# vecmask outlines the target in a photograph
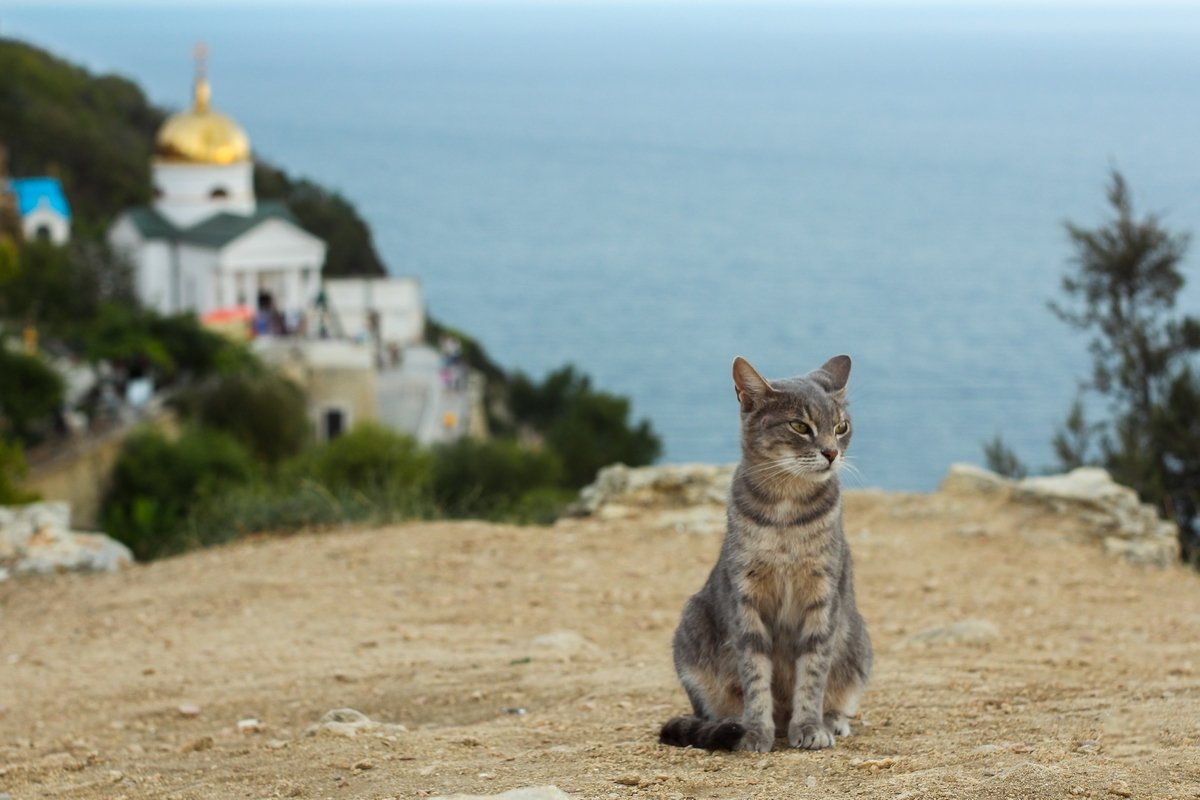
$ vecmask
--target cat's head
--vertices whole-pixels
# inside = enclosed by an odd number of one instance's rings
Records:
[[[767,381],[744,358],[738,357],[733,364],[733,378],[741,412],[743,463],[764,483],[793,478],[820,481],[829,480],[842,465],[853,431],[846,405],[846,391],[851,365],[849,356],[837,355],[817,369],[801,377]]]

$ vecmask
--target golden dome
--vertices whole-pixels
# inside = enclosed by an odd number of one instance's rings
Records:
[[[156,156],[165,160],[212,164],[228,164],[248,160],[250,156],[250,142],[244,130],[231,118],[211,109],[209,105],[211,90],[203,70],[202,50],[199,55],[193,108],[170,116],[161,127],[156,137]]]

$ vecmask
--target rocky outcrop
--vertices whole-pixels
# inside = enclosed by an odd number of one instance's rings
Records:
[[[20,506],[0,507],[0,580],[10,573],[48,573],[64,571],[83,571],[112,572],[133,563],[133,556],[127,547],[103,534],[71,531],[70,526],[70,506],[63,502],[44,502]]]
[[[1106,551],[1137,563],[1163,566],[1177,561],[1179,556],[1178,529],[1173,523],[1160,519],[1153,505],[1141,503],[1134,489],[1116,483],[1104,469],[1083,466],[1066,474],[1035,477],[1013,481],[972,464],[954,464],[939,488],[939,492],[950,494],[981,494],[1067,516],[1079,522],[1078,529],[1089,537],[1102,541]]]
[[[326,735],[349,738],[355,738],[361,734],[385,738],[408,731],[405,725],[379,722],[371,719],[361,712],[351,708],[339,708],[327,712],[318,721],[304,730],[303,735],[307,737]]]
[[[577,515],[623,516],[626,510],[643,509],[686,509],[702,505],[726,505],[735,467],[703,464],[670,465],[632,468],[620,463],[601,469],[594,483],[584,488],[572,511]]]

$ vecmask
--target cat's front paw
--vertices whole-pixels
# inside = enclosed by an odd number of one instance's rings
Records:
[[[834,734],[826,728],[822,721],[806,721],[800,722],[794,721],[789,726],[788,740],[790,745],[795,748],[814,750],[825,749],[834,745]]]
[[[774,744],[775,732],[773,727],[755,726],[746,726],[746,730],[738,746],[739,750],[755,752],[770,752]]]

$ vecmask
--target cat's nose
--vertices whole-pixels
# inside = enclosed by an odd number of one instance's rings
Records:
[[[831,463],[835,460],[839,453],[838,449],[823,449],[819,452],[826,458],[829,463]]]

